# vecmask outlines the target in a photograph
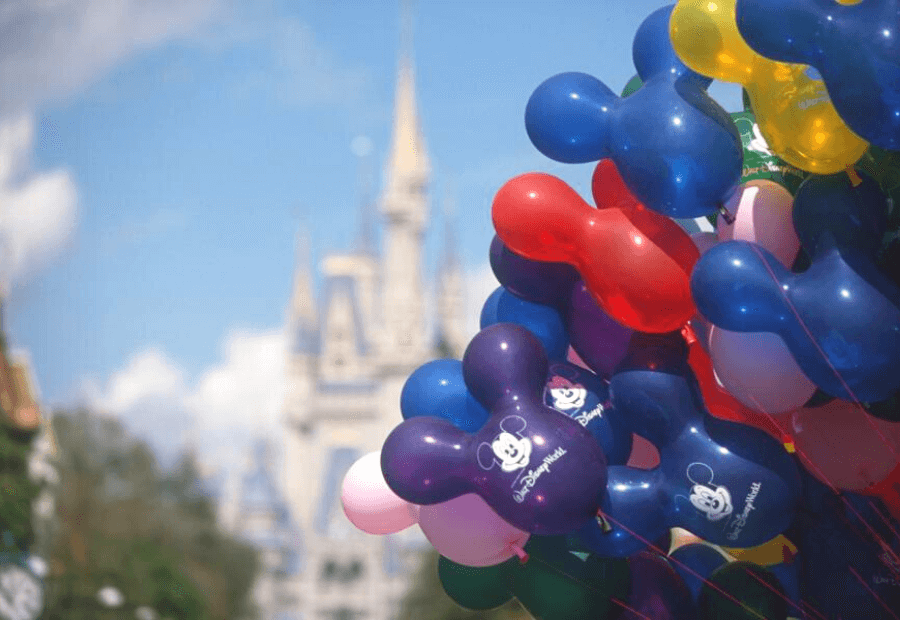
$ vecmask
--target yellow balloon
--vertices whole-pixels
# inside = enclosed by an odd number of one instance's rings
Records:
[[[817,174],[837,173],[855,164],[868,148],[868,143],[850,130],[834,109],[824,83],[818,74],[805,65],[776,62],[762,56],[751,49],[741,36],[736,23],[736,0],[678,0],[670,21],[670,37],[677,55],[690,68],[700,74],[724,81],[741,84],[747,92],[760,131],[771,151],[795,167]]]
[[[782,535],[756,547],[738,549],[732,548],[723,548],[724,551],[738,560],[749,561],[761,566],[770,566],[780,564],[791,559],[798,553],[798,549],[792,542]]]

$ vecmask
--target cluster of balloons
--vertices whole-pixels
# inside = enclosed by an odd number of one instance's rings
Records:
[[[637,76],[620,97],[594,77],[573,72],[554,76],[536,88],[525,109],[526,131],[538,151],[559,162],[597,162],[592,181],[593,207],[559,178],[535,172],[504,183],[493,200],[490,263],[501,286],[483,305],[480,330],[459,360],[434,360],[413,371],[401,394],[402,420],[377,452],[364,456],[347,472],[341,492],[345,513],[363,531],[384,536],[417,524],[441,556],[438,571],[446,593],[463,608],[489,610],[514,598],[541,620],[802,618],[835,620],[900,618],[900,223],[894,201],[900,193],[900,0],[681,0],[648,16],[633,39]],[[745,111],[729,115],[705,92],[714,78],[739,83],[745,88]],[[717,217],[715,232],[690,235],[672,218]]]

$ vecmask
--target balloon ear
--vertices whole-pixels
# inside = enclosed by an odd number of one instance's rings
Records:
[[[486,442],[482,442],[479,446],[477,452],[477,458],[479,466],[484,470],[488,471],[493,468],[497,461],[493,451],[492,445]]]
[[[496,608],[512,600],[513,596],[506,587],[503,573],[509,563],[518,563],[518,559],[512,559],[499,565],[477,568],[457,564],[442,556],[438,559],[438,575],[442,586],[446,594],[456,603],[465,609],[476,610],[487,610]]]

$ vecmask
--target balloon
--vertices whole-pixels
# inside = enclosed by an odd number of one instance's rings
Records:
[[[801,457],[801,462],[811,474],[820,480],[837,488],[852,491],[861,491],[885,479],[900,463],[900,423],[887,422],[868,415],[860,405],[837,399],[817,408],[801,408],[775,419],[785,432],[790,435]]]
[[[341,500],[344,512],[348,518],[358,529],[369,534],[384,535],[400,532],[417,523],[419,507],[400,498],[390,490],[382,474],[380,464],[380,453],[373,452],[363,456],[350,467],[343,480],[341,492]]]
[[[757,620],[762,617],[771,620],[786,620],[789,615],[789,607],[796,607],[789,600],[777,577],[769,570],[748,562],[737,561],[723,565],[709,576],[708,583],[701,591],[698,601],[701,620]]]
[[[472,568],[456,564],[446,558],[439,558],[438,573],[443,587],[448,596],[464,608],[476,610],[493,609],[516,597],[525,609],[537,620],[602,620],[615,618],[619,607],[611,603],[612,599],[621,600],[626,598],[631,585],[629,566],[625,560],[601,558],[591,554],[576,554],[568,551],[563,537],[544,537],[534,536],[525,548],[531,558],[524,564],[513,560],[490,568]]]
[[[727,390],[746,406],[768,413],[781,413],[803,406],[816,391],[816,385],[805,376],[781,338],[771,333],[738,333],[713,327],[708,330],[708,347],[717,376]],[[784,187],[772,181],[758,180],[746,183],[724,206],[733,218],[730,223],[720,214],[717,229],[719,241],[726,241],[735,239],[757,243],[770,252],[784,265],[792,265],[801,245],[794,230],[792,215],[793,197]]]
[[[551,306],[561,311],[567,307],[571,289],[580,278],[576,269],[570,265],[563,263],[540,262],[527,259],[514,253],[506,247],[501,239],[495,235],[490,246],[490,264],[493,272],[499,283],[510,292],[521,298],[532,302]]]
[[[801,64],[787,64],[773,61],[754,51],[743,38],[736,19],[735,0],[679,0],[672,17],[670,28],[672,44],[680,59],[693,70],[710,77],[743,85],[748,95],[764,141],[760,148],[769,149],[796,167],[819,174],[835,173],[851,165],[863,155],[868,144],[848,128],[833,106],[820,75]],[[783,22],[782,12],[772,12],[766,17],[767,22]]]
[[[757,429],[713,418],[705,411],[685,357],[684,344],[677,335],[635,335],[631,354],[609,382],[613,405],[628,419],[635,432],[657,446],[661,466],[648,472],[615,465],[608,470],[608,501],[602,508],[613,529],[605,534],[590,522],[579,531],[580,543],[598,554],[609,555],[631,552],[670,527],[681,527],[712,543],[746,548],[766,542],[788,528],[799,499],[799,479],[795,463],[779,443]]]
[[[871,0],[837,3],[830,0],[738,0],[736,13],[738,29],[748,45],[762,55],[779,61],[811,65],[819,71],[836,110],[853,131],[864,139],[885,149],[900,150],[900,21],[900,4],[895,0]]]
[[[699,254],[689,237],[670,219],[643,208],[625,188],[612,162],[604,160],[596,167],[593,179],[593,190],[598,209],[593,209],[571,188],[558,178],[544,174],[533,173],[514,178],[503,186],[494,199],[492,215],[497,233],[506,245],[514,251],[535,260],[567,262],[576,266],[596,301],[608,315],[629,328],[647,332],[667,332],[682,326],[695,312],[689,289],[689,273]]]
[[[775,333],[782,337],[804,374],[826,393],[843,399],[870,402],[885,399],[900,386],[900,308],[900,290],[874,266],[873,254],[883,233],[883,220],[886,209],[883,195],[871,179],[864,176],[855,188],[846,174],[806,179],[795,198],[794,215],[795,227],[813,263],[804,273],[793,274],[764,249],[751,243],[734,241],[718,244],[701,257],[692,272],[691,287],[699,311],[714,324],[730,331]]]
[[[546,406],[574,420],[588,431],[602,449],[609,464],[623,464],[628,460],[632,449],[632,433],[629,426],[615,410],[609,400],[607,384],[588,370],[564,361],[555,361],[549,366],[543,393],[543,401]],[[427,363],[415,371],[407,381],[401,394],[401,409],[404,419],[425,416],[444,419],[461,429],[472,433],[482,427],[489,414],[475,399],[469,391],[464,381],[462,363],[455,360],[439,360]]]
[[[758,180],[745,183],[724,205],[733,220],[728,222],[720,213],[716,229],[719,241],[740,240],[757,243],[775,256],[782,264],[789,266],[793,264],[800,247],[800,242],[794,229],[792,217],[793,197],[784,187],[772,181]]]
[[[609,465],[620,465],[627,462],[632,452],[632,432],[625,419],[615,409],[610,401],[607,384],[591,372],[566,362],[555,362],[550,365],[549,377],[544,390],[544,404],[575,420],[585,428],[602,448]]]
[[[444,418],[457,427],[467,432],[474,432],[481,428],[489,417],[489,413],[468,391],[463,380],[462,363],[458,360],[445,359],[428,362],[414,371],[405,383],[401,393],[400,402],[401,412],[404,419],[423,416]]]
[[[601,81],[582,73],[563,73],[548,79],[535,90],[526,107],[526,129],[533,144],[540,152],[554,160],[569,163],[583,163],[608,158],[614,161],[631,193],[648,208],[672,218],[692,218],[714,213],[739,183],[742,158],[740,137],[729,115],[705,92],[712,81],[689,70],[676,56],[669,40],[668,22],[673,7],[664,7],[651,14],[640,26],[635,36],[633,48],[634,64],[644,85],[626,98],[619,98]]]
[[[459,563],[472,566],[487,566],[497,564],[524,553],[523,549],[530,535],[513,527],[500,518],[477,495],[469,494],[438,504],[422,507],[406,502],[391,491],[381,472],[379,452],[373,452],[364,456],[351,466],[343,481],[341,499],[344,511],[350,521],[359,529],[367,533],[382,535],[397,533],[417,523],[427,538],[439,553]]]
[[[530,538],[529,534],[512,526],[502,519],[476,494],[466,494],[439,504],[419,507],[419,524],[426,537],[440,554],[451,559],[457,563],[469,566],[490,566],[502,563],[514,556],[525,557],[523,549]]]
[[[800,549],[797,559],[799,563],[801,595],[807,606],[816,611],[815,617],[886,620],[896,618],[896,610],[900,608],[900,570],[896,524],[892,529],[886,513],[876,500],[849,493],[836,494],[810,476],[804,475],[804,511],[800,512],[788,535]]]
[[[568,326],[571,346],[585,363],[600,376],[608,378],[626,354],[632,331],[614,320],[600,308],[583,282],[579,281],[571,290],[570,309],[568,313]]]
[[[565,359],[569,345],[565,323],[557,310],[550,306],[527,301],[516,296],[502,287],[498,287],[489,297],[482,309],[480,320],[481,329],[499,322],[513,323],[526,328],[541,341],[549,359],[554,360]]]
[[[550,535],[566,533],[596,518],[606,483],[606,458],[596,440],[577,422],[543,405],[542,394],[549,365],[539,341],[524,328],[510,324],[496,324],[481,331],[470,343],[463,358],[463,374],[468,389],[491,414],[485,425],[474,434],[463,432],[444,419],[420,416],[405,420],[390,433],[382,449],[382,471],[391,489],[406,500],[423,506],[441,502],[469,493],[478,493],[505,521],[529,533]]]
[[[782,186],[789,191],[791,195],[795,193],[799,185],[809,173],[789,164],[772,152],[756,121],[756,116],[751,108],[748,95],[744,89],[744,111],[732,113],[731,116],[741,136],[743,148],[743,164],[741,180],[742,183],[758,180],[765,180],[772,181]]]
[[[649,552],[641,552],[628,559],[631,575],[631,595],[619,620],[643,620],[650,617],[656,620],[694,620],[696,611],[688,589],[681,577],[663,556]]]
[[[693,601],[698,600],[705,584],[710,575],[717,569],[727,564],[730,560],[724,553],[712,545],[702,542],[693,542],[679,547],[670,553],[671,562],[675,569],[683,579],[691,594]]]
[[[803,406],[816,392],[816,385],[809,380],[798,365],[781,336],[771,333],[744,333],[729,331],[714,326],[709,329],[709,352],[718,378],[726,389],[747,407],[770,414],[784,413]]]

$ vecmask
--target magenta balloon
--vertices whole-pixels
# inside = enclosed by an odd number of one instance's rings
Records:
[[[716,225],[719,241],[737,240],[753,242],[763,247],[775,256],[783,264],[790,267],[798,254],[800,243],[795,231],[792,219],[793,198],[788,190],[774,182],[766,180],[754,180],[743,184],[724,205],[726,209],[734,218],[734,223],[728,224],[721,214]]]
[[[900,463],[900,423],[888,422],[869,415],[858,405],[844,400],[836,399],[820,407],[812,408],[799,408],[789,414],[777,417],[776,421],[793,440],[804,467],[818,479],[839,489],[850,491],[861,491],[872,485],[883,481]]]
[[[737,333],[710,326],[708,348],[717,377],[725,389],[748,408],[770,414],[784,413],[803,406],[815,393],[816,385],[808,379],[797,364],[793,356],[780,336],[772,333]]]
[[[384,535],[399,532],[417,523],[419,507],[409,503],[397,496],[388,486],[381,471],[379,452],[373,452],[363,456],[351,466],[344,478],[341,491],[341,500],[344,511],[349,520],[360,530],[371,534]]]
[[[514,527],[498,516],[481,497],[475,494],[467,494],[440,504],[419,507],[419,524],[426,537],[440,554],[458,564],[476,567],[490,566],[502,563],[515,555],[519,555],[530,537],[528,533]]]

